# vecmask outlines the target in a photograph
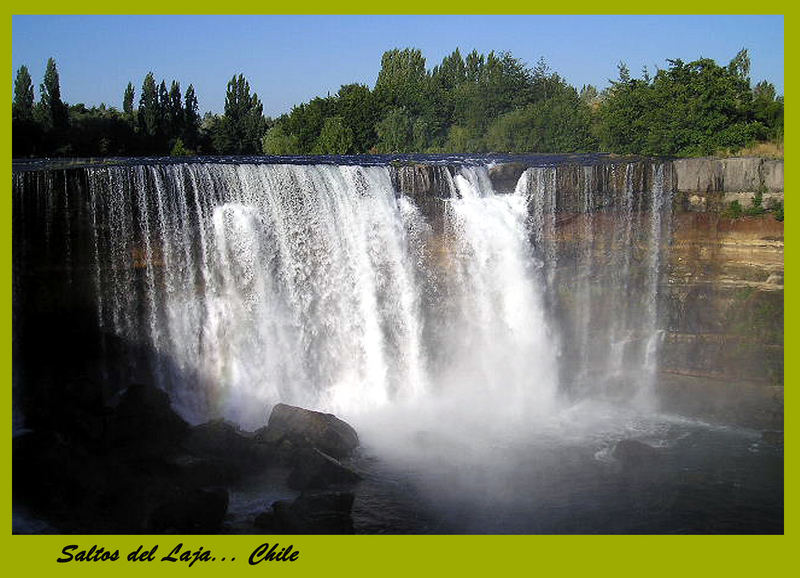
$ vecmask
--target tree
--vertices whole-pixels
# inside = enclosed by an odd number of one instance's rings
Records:
[[[130,82],[128,82],[123,97],[123,113],[126,119],[131,124],[133,124],[134,116],[134,109],[133,105],[135,96],[134,85]]]
[[[225,112],[216,128],[214,138],[217,149],[224,154],[258,154],[261,150],[261,140],[266,128],[266,123],[263,117],[263,106],[255,93],[251,96],[249,83],[241,73],[230,80],[227,87],[225,106]]]
[[[273,127],[267,131],[262,140],[262,150],[264,154],[271,155],[293,155],[301,153],[297,137],[295,135],[287,133],[280,118]]]
[[[143,82],[139,104],[138,117],[140,133],[147,139],[152,141],[159,134],[160,116],[160,109],[158,91],[152,71],[147,73]]]
[[[17,71],[14,87],[14,99],[12,103],[12,155],[16,158],[35,154],[42,138],[40,127],[34,120],[34,91],[31,77],[27,68],[24,64]]]
[[[30,74],[26,66],[23,65],[18,69],[15,80],[14,89],[14,97],[12,105],[12,120],[17,121],[29,122],[33,120],[34,100],[34,91]]]
[[[620,80],[612,84],[599,110],[601,119],[598,130],[602,145],[611,152],[656,155],[694,156],[711,154],[723,149],[737,150],[748,145],[765,133],[765,126],[753,117],[753,99],[748,77],[750,64],[747,51],[743,50],[725,67],[717,65],[713,60],[704,58],[687,63],[679,59],[668,60],[668,68],[657,72],[653,78],[631,79],[627,68],[620,68]]]
[[[62,131],[66,129],[68,120],[68,114],[66,105],[61,101],[60,84],[60,80],[55,61],[51,56],[48,60],[44,77],[43,82],[40,86],[40,103],[46,130]]]
[[[183,135],[184,115],[184,110],[180,85],[181,84],[173,79],[169,92],[166,113],[169,139],[174,140],[179,138]]]
[[[351,153],[354,140],[353,132],[344,122],[342,116],[334,116],[326,118],[321,132],[314,150],[315,154],[333,154],[342,155]]]
[[[167,89],[165,81],[163,79],[159,85],[158,90],[157,127],[158,125],[157,133],[161,143],[165,143],[169,138],[169,132],[170,128],[169,123],[169,110],[170,104],[169,93]]]
[[[376,83],[374,93],[384,111],[394,108],[404,107],[413,114],[418,114],[425,95],[427,76],[425,65],[425,60],[420,50],[407,48],[402,50],[398,49],[393,49],[384,53],[381,60],[381,68]]]
[[[183,118],[183,135],[182,139],[189,150],[196,150],[199,140],[200,120],[198,100],[195,93],[194,87],[191,83],[186,90],[184,97]]]
[[[412,141],[412,121],[407,111],[403,108],[393,108],[389,112],[377,125],[378,142],[377,147],[380,153],[401,153],[410,152]]]
[[[375,98],[367,86],[359,84],[342,85],[335,100],[335,107],[336,115],[341,117],[343,124],[352,131],[353,137],[352,152],[359,153],[365,153],[375,146],[377,139],[375,128],[378,118],[378,110]]]
[[[753,89],[753,111],[755,120],[759,122],[765,126],[768,138],[775,140],[783,140],[784,113],[784,105],[782,96],[777,96],[774,85],[766,81],[760,81]]]
[[[588,151],[594,148],[595,144],[591,134],[591,113],[589,107],[572,87],[568,87],[551,98],[533,103],[523,108],[517,109],[497,119],[488,129],[487,144],[489,149],[498,152],[532,152],[543,153]]]
[[[312,153],[324,125],[325,119],[330,116],[336,116],[337,108],[335,99],[329,98],[314,98],[309,102],[293,107],[289,115],[283,118],[281,123],[285,131],[295,139],[300,153],[305,154]]]

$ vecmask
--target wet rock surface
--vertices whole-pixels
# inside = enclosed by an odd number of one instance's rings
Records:
[[[344,458],[351,454],[359,444],[358,436],[354,429],[345,422],[330,414],[322,413],[284,404],[277,404],[271,412],[266,430],[259,431],[259,439],[280,443],[286,440],[299,447],[315,447],[326,454],[335,458]]]
[[[356,448],[358,437],[352,427],[334,416],[288,406],[277,409],[277,416],[259,433],[245,431],[220,419],[192,427],[172,409],[168,394],[151,385],[133,384],[122,393],[114,407],[102,406],[89,413],[84,405],[62,408],[66,415],[82,415],[83,422],[66,427],[62,421],[17,435],[13,441],[13,501],[16,508],[23,508],[31,519],[41,521],[59,533],[225,533],[231,487],[252,475],[259,475],[271,470],[290,473],[284,489],[312,490],[349,488],[361,478],[354,470],[323,451],[323,447],[343,458]],[[352,493],[333,491],[296,498],[274,508],[274,532],[352,533]]]

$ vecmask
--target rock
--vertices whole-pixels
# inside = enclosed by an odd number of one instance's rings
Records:
[[[288,486],[293,489],[324,489],[332,486],[355,483],[361,480],[361,476],[332,457],[314,448],[306,448],[297,452],[294,466],[287,481]]]
[[[782,192],[784,188],[784,159],[767,159],[751,157],[719,159],[705,158],[677,159],[673,161],[673,169],[676,175],[678,191],[690,193],[733,192],[746,192],[753,193],[765,188],[767,192]]]
[[[234,424],[221,420],[214,420],[191,428],[188,432],[183,443],[183,448],[191,455],[206,461],[207,464],[220,464],[229,470],[229,474],[234,478],[244,473],[262,469],[274,461],[274,450],[269,446],[258,442],[252,434],[248,435],[244,433]]]
[[[641,466],[653,460],[658,454],[658,450],[649,445],[639,441],[630,439],[618,441],[614,449],[612,456],[624,466]]]
[[[450,198],[451,192],[449,184],[451,180],[451,171],[449,167],[426,164],[409,164],[411,165],[394,166],[390,167],[390,174],[394,188],[402,194],[408,195],[418,201],[433,198],[443,199]]]
[[[283,500],[273,503],[271,511],[265,512],[256,517],[254,525],[263,530],[274,533],[301,534],[354,534],[352,511],[354,496],[351,492],[327,492],[321,493],[302,493],[295,501]]]
[[[524,164],[516,162],[500,164],[489,168],[488,172],[490,180],[494,189],[499,193],[504,193],[508,194],[513,193],[521,175],[527,169]]]
[[[110,418],[109,429],[109,438],[112,445],[123,446],[138,446],[146,449],[150,452],[159,452],[168,447],[175,447],[187,432],[189,426],[171,407],[168,394],[153,385],[135,384],[130,386],[122,395],[118,405]]]
[[[277,404],[272,410],[266,430],[261,430],[257,436],[259,440],[275,444],[287,439],[298,447],[316,447],[324,453],[335,458],[340,459],[350,455],[359,445],[357,433],[350,425],[331,414],[322,413],[284,404]]]
[[[229,498],[227,490],[219,488],[208,489],[186,488],[177,491],[171,496],[156,506],[151,513],[148,525],[149,530],[161,532],[167,531],[204,533],[209,532],[216,532],[220,529],[227,510]]]

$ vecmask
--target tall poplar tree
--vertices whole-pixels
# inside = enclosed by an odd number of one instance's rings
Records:
[[[40,101],[43,119],[46,129],[60,131],[66,129],[68,122],[68,113],[67,108],[61,99],[59,74],[58,73],[55,61],[51,56],[48,60],[44,77],[43,82],[40,86]]]
[[[143,83],[139,102],[138,121],[140,133],[148,145],[150,144],[157,135],[159,127],[159,110],[158,89],[151,71],[145,77]]]
[[[231,79],[228,83],[225,102],[225,112],[217,126],[214,137],[216,148],[224,154],[258,154],[261,150],[261,139],[266,129],[266,125],[263,115],[263,106],[256,93],[250,95],[250,86],[244,75],[240,74]]]
[[[126,119],[130,123],[132,123],[134,115],[134,110],[133,105],[135,96],[134,85],[129,81],[125,90],[123,98],[123,113]]]
[[[14,121],[33,121],[34,95],[34,91],[31,76],[26,66],[22,65],[18,70],[16,75],[14,87],[14,99],[12,105],[12,117]]]
[[[199,131],[200,123],[199,106],[194,87],[191,83],[186,90],[184,98],[183,118],[184,120],[182,138],[187,148],[195,151],[199,140]]]

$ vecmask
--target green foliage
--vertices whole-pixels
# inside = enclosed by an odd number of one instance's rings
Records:
[[[765,127],[766,131],[766,137],[774,141],[782,141],[784,130],[784,104],[782,96],[777,96],[774,85],[766,81],[761,81],[753,88],[753,113],[754,119]]]
[[[771,209],[773,213],[774,217],[777,221],[784,221],[784,209],[783,202],[777,201],[773,208]]]
[[[184,97],[183,114],[182,139],[190,149],[196,148],[199,140],[200,121],[199,106],[193,85],[191,83],[186,90]]]
[[[598,127],[598,135],[603,148],[611,152],[656,155],[696,156],[711,154],[720,149],[740,149],[765,136],[766,128],[754,115],[752,94],[749,85],[749,57],[744,49],[724,68],[708,58],[686,63],[680,60],[668,60],[669,68],[658,71],[654,78],[631,79],[626,68],[621,68],[620,77],[607,92],[599,109],[601,121]]]
[[[134,116],[134,109],[133,105],[134,103],[135,93],[133,84],[129,82],[125,90],[123,97],[123,113],[126,117],[132,124]]]
[[[193,151],[186,148],[182,139],[178,138],[175,142],[170,152],[170,156],[177,157],[190,156],[194,154]]]
[[[263,107],[256,93],[251,95],[249,83],[241,73],[231,79],[228,83],[225,102],[225,112],[216,125],[212,137],[217,150],[223,154],[258,154],[261,150],[261,140],[266,130],[266,121],[263,116]]]
[[[389,50],[383,54],[381,61],[381,68],[376,83],[374,92],[383,110],[404,107],[414,113],[418,113],[425,95],[427,84],[426,62],[419,49],[406,48],[402,50],[398,49]]]
[[[393,108],[389,112],[377,125],[378,142],[377,145],[378,151],[382,153],[402,153],[411,152],[412,146],[412,120],[406,109],[402,108]]]
[[[184,111],[180,83],[173,79],[169,92],[166,110],[165,112],[166,116],[167,132],[171,135],[179,135],[183,133],[184,117]]]
[[[286,132],[280,121],[270,128],[266,133],[262,140],[262,150],[264,154],[271,155],[292,155],[301,154],[298,140],[296,136]]]
[[[765,210],[772,213],[775,216],[776,220],[783,221],[783,202],[773,197],[768,200],[767,205]]]
[[[61,99],[60,90],[60,81],[55,61],[52,57],[48,59],[45,75],[43,82],[40,86],[40,101],[43,121],[45,126],[45,130],[58,131],[62,131],[66,129],[68,124],[68,116],[67,107]]]
[[[139,103],[138,114],[139,132],[150,140],[154,139],[159,133],[161,111],[157,87],[154,76],[152,72],[148,72],[143,81]]]
[[[733,219],[737,219],[741,217],[743,213],[743,208],[738,200],[734,200],[729,203],[727,208],[722,212],[722,216]]]
[[[478,53],[475,49],[464,56],[458,48],[428,71],[422,51],[412,48],[386,50],[374,89],[361,84],[343,84],[336,94],[299,104],[274,122],[264,117],[262,104],[241,73],[228,82],[224,115],[207,113],[201,120],[195,88],[190,84],[182,98],[178,81],[157,83],[152,73],[145,75],[136,109],[133,83],[125,87],[121,113],[112,108],[63,104],[55,61],[49,59],[38,103],[34,103],[33,84],[26,66],[16,72],[12,110],[14,155],[90,154],[166,154],[176,150],[229,154],[338,154],[380,152],[578,152],[598,149],[623,154],[692,156],[712,154],[721,150],[734,152],[760,139],[783,140],[784,101],[766,80],[750,88],[750,58],[744,48],[725,67],[703,58],[690,62],[669,59],[667,68],[634,79],[626,65],[620,62],[618,78],[605,91],[586,84],[578,92],[540,59],[533,67],[505,52]],[[739,215],[778,209],[754,206],[739,209]]]
[[[515,110],[500,117],[489,127],[487,138],[488,149],[498,152],[534,152],[543,153],[589,151],[596,145],[591,134],[590,109],[572,88],[552,97]]]
[[[315,154],[325,154],[342,155],[350,153],[352,150],[354,139],[352,130],[346,126],[341,116],[334,116],[326,118],[315,147]]]
[[[751,206],[746,209],[745,214],[749,215],[754,216],[760,215],[766,212],[766,210],[763,205],[763,191],[759,190],[751,199]]]
[[[40,125],[34,120],[34,91],[31,77],[27,67],[23,65],[17,70],[14,86],[14,98],[12,104],[12,147],[15,156],[25,156],[34,154],[41,145],[42,137]]]
[[[367,86],[359,84],[349,84],[341,87],[333,101],[335,114],[341,118],[345,126],[349,127],[353,134],[352,153],[365,153],[374,147],[377,141],[376,125],[379,118],[379,111],[376,98]]]
[[[12,120],[17,121],[29,122],[33,120],[34,98],[34,91],[31,77],[26,66],[23,65],[18,69],[15,80],[14,87],[14,98],[12,104]]]

